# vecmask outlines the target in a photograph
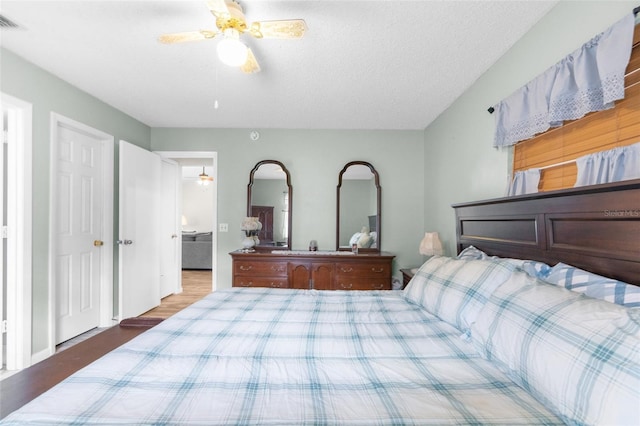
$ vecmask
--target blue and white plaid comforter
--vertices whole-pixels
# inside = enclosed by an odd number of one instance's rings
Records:
[[[560,420],[490,364],[477,356],[471,344],[460,338],[460,331],[439,320],[405,298],[402,292],[381,291],[363,292],[331,292],[256,288],[223,290],[212,294],[83,369],[5,419],[5,424],[145,424],[202,425],[235,424],[284,425],[322,424],[369,425],[488,424],[514,425],[529,424],[563,424]]]

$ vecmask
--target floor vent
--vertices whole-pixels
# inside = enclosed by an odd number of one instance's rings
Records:
[[[0,29],[16,29],[20,28],[20,26],[5,16],[1,14],[0,15]]]

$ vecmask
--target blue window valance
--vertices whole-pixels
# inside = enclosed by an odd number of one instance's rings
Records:
[[[540,169],[536,168],[516,172],[507,189],[507,195],[510,196],[537,193],[541,174]]]
[[[576,161],[578,170],[577,172],[576,187],[580,186],[607,183],[640,178],[640,142],[628,146],[624,146],[579,157]]]
[[[629,14],[605,31],[594,38],[496,105],[494,107],[496,126],[494,142],[495,147],[512,145],[522,140],[528,139],[553,127],[561,126],[563,121],[577,119],[592,111],[599,111],[613,107],[614,101],[624,98],[624,73],[630,58],[635,20],[635,14]]]

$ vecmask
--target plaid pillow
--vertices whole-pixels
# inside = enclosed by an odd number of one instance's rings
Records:
[[[506,282],[496,289],[472,326],[471,338],[476,348],[482,356],[498,365],[517,383],[554,411],[568,424],[597,424],[618,425],[637,424],[640,414],[640,310],[626,308],[587,297],[540,281],[521,272],[516,272]]]
[[[422,306],[428,311],[448,323],[455,326],[463,331],[467,331],[475,319],[479,311],[487,301],[493,290],[508,278],[515,268],[512,264],[494,260],[461,260],[438,256],[434,256],[422,265],[404,290],[407,298]]]
[[[562,286],[575,292],[587,294],[587,296],[617,304],[632,307],[640,306],[640,287],[635,286],[619,281],[594,274],[563,263],[559,263],[551,269],[549,274],[543,279],[548,282],[560,286]]]

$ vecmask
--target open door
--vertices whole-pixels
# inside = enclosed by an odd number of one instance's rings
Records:
[[[125,141],[120,141],[119,154],[120,160],[119,183],[119,283],[118,303],[120,320],[137,316],[159,305],[160,301],[160,281],[159,218],[161,179],[161,158],[157,155]]]
[[[180,187],[181,179],[180,168],[177,162],[162,158],[161,180],[162,184],[161,199],[159,236],[160,240],[160,298],[182,291],[181,284],[181,221],[181,206],[179,202],[181,192]]]

